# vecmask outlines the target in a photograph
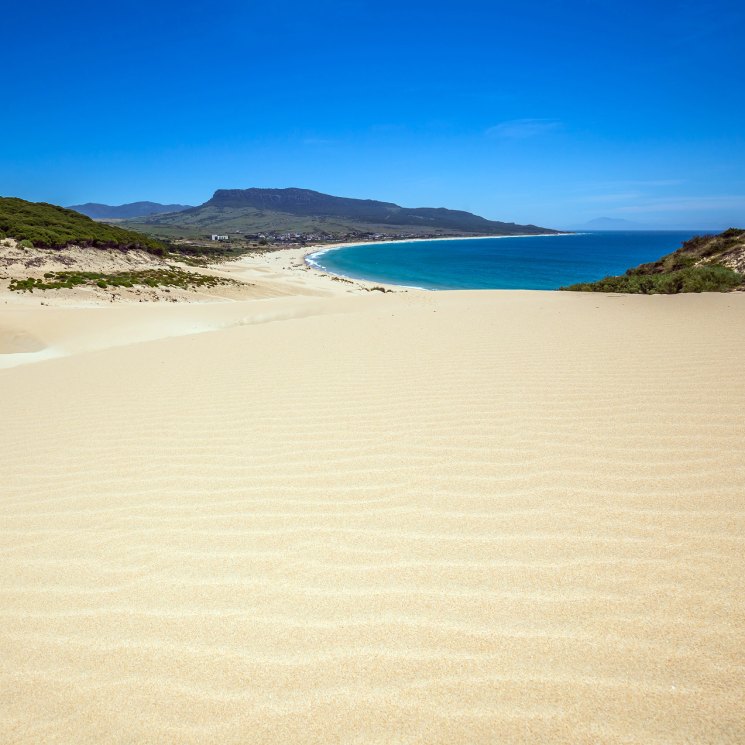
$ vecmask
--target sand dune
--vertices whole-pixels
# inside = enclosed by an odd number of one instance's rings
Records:
[[[15,328],[6,328],[0,327],[0,355],[21,354],[26,354],[41,351],[45,345],[39,340],[32,335],[27,333],[21,329]]]
[[[735,743],[745,741],[743,654],[745,639],[745,294],[660,297],[620,297],[529,292],[413,292],[172,307],[2,310],[0,325],[60,351],[59,358],[0,370],[2,481],[0,592],[0,741],[18,743],[537,743]],[[3,352],[24,354],[13,341],[3,341]]]

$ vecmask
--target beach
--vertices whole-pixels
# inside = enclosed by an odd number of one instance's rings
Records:
[[[1,516],[0,741],[11,743],[739,743],[745,740],[745,607],[745,293],[647,296],[521,291],[376,291],[371,283],[333,279],[306,266],[300,249],[246,259],[215,270],[250,284],[243,294],[191,298],[193,302],[58,302],[40,293],[0,297]]]

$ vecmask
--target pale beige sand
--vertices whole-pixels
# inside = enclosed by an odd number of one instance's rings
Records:
[[[745,611],[745,294],[662,297],[615,297],[527,292],[413,293],[325,298],[290,298],[200,307],[98,308],[76,318],[48,308],[0,311],[2,352],[34,358],[39,342],[67,356],[0,370],[0,614],[0,743],[733,743],[745,741]]]
[[[380,283],[336,277],[311,268],[305,263],[305,256],[324,247],[297,247],[257,253],[248,253],[237,260],[196,267],[177,261],[171,256],[161,259],[141,251],[124,251],[70,247],[57,250],[20,248],[14,239],[5,239],[0,242],[0,305],[15,309],[41,306],[75,308],[108,306],[112,304],[155,303],[219,303],[228,300],[251,300],[284,297],[323,297],[364,293],[380,287]],[[189,272],[215,276],[229,281],[212,287],[202,286],[185,289],[177,287],[149,287],[142,285],[102,289],[92,285],[82,285],[71,288],[25,291],[9,290],[9,280],[45,279],[48,272],[73,271],[109,273],[137,270],[161,270],[173,267]],[[390,288],[401,293],[406,288]]]

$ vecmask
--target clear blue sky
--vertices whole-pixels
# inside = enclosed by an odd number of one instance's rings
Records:
[[[742,2],[573,0],[566,2],[415,2],[379,0],[280,2],[37,2],[7,3],[3,11],[3,113],[0,117],[0,193],[56,203],[154,201],[200,204],[217,188],[298,186],[346,196],[385,199],[409,206],[443,206],[470,210],[491,218],[561,227],[600,216],[620,217],[644,223],[692,228],[745,225],[745,7]]]

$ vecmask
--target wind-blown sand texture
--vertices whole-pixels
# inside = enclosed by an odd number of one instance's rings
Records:
[[[192,306],[0,310],[0,349],[17,362],[45,345],[59,357],[0,370],[1,535],[0,592],[0,741],[7,743],[740,743],[745,741],[745,546],[745,294],[659,297],[523,292],[412,293],[281,299]]]

